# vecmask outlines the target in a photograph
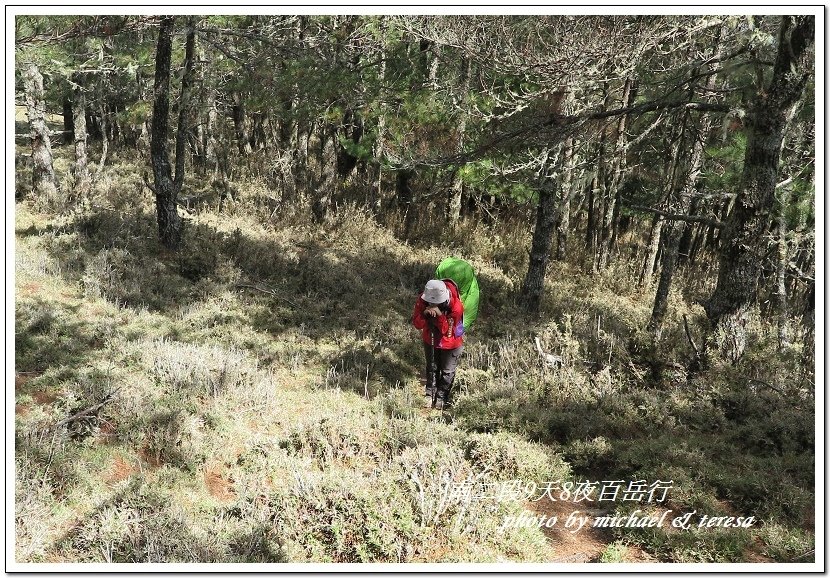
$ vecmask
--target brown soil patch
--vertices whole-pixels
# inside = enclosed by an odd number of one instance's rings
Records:
[[[23,404],[15,405],[15,414],[17,415],[24,416],[30,411],[31,407],[29,404]]]
[[[23,388],[28,382],[42,374],[42,372],[15,372],[15,393],[21,393]]]
[[[204,478],[205,484],[210,494],[219,501],[226,502],[234,500],[236,496],[232,489],[233,483],[223,474],[221,465],[214,463],[206,466],[204,473]]]
[[[764,549],[764,544],[760,537],[756,536],[752,542],[743,553],[744,561],[752,563],[774,563],[777,562],[773,559],[760,553]]]
[[[117,456],[104,479],[109,483],[116,483],[126,479],[138,472],[138,468],[134,465],[124,460],[121,456]]]
[[[33,295],[39,293],[42,288],[42,284],[35,282],[30,282],[23,285],[20,290],[20,296],[28,296]]]
[[[150,451],[149,446],[146,442],[138,452],[139,457],[153,469],[157,469],[162,465],[162,461],[159,456],[154,453]]]
[[[32,397],[35,401],[37,403],[41,405],[52,404],[57,398],[57,394],[53,392],[47,391],[38,391],[32,393]]]

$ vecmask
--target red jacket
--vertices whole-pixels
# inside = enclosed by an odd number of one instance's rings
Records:
[[[431,305],[422,299],[420,294],[415,304],[413,316],[413,326],[422,331],[422,339],[426,344],[431,344],[431,326],[435,327],[435,347],[442,349],[454,349],[463,345],[463,305],[458,293],[455,283],[444,281],[450,293],[449,304],[449,310],[434,318],[429,318],[435,322],[430,324],[424,315],[424,310]]]

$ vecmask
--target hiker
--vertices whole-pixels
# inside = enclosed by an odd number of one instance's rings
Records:
[[[449,405],[451,390],[458,362],[463,349],[463,338],[464,332],[463,317],[464,309],[456,284],[451,280],[434,279],[427,282],[424,290],[416,300],[413,317],[413,325],[422,332],[427,366],[426,377],[425,400],[428,406],[441,410]]]

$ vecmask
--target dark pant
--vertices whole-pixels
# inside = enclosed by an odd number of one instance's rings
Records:
[[[430,344],[424,343],[424,347],[427,368],[426,375],[427,379],[426,384],[427,389],[431,389],[437,386],[437,389],[444,392],[447,397],[450,392],[454,379],[459,360],[463,350],[463,345],[453,349],[443,349],[433,348]],[[436,371],[432,372],[433,351]]]

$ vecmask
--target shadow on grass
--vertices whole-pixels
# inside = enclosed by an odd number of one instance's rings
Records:
[[[186,222],[182,249],[173,254],[158,243],[155,215],[143,210],[129,216],[99,208],[76,219],[75,225],[83,258],[75,257],[76,267],[61,267],[65,279],[77,283],[98,282],[105,297],[127,308],[144,309],[175,319],[185,308],[230,289],[240,292],[240,300],[254,306],[245,311],[251,329],[277,340],[299,330],[317,343],[337,343],[338,351],[326,354],[321,363],[333,371],[349,372],[349,379],[338,380],[345,388],[363,394],[371,381],[370,394],[416,379],[422,364],[418,334],[410,325],[411,312],[419,290],[432,275],[436,264],[413,257],[402,260],[398,254],[382,245],[345,247],[337,245],[337,227],[351,224],[321,224],[320,238],[304,239],[278,247],[269,238],[259,238],[238,229],[229,234],[202,223]],[[501,319],[497,308],[494,314],[484,310],[475,330],[480,335],[492,328],[505,332],[529,325],[517,321],[514,307]],[[480,276],[484,305],[509,298],[509,290],[502,280]],[[219,279],[223,263],[231,263],[243,274],[235,286]],[[31,227],[17,234],[25,235],[58,234],[64,229],[51,229]],[[60,263],[66,261],[61,245],[53,244],[52,257]]]

